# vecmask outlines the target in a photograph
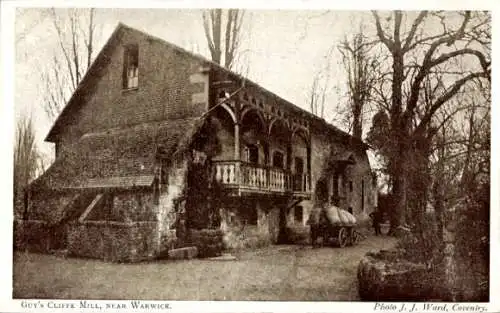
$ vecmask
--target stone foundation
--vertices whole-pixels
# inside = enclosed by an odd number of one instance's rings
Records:
[[[277,243],[279,228],[279,209],[275,207],[268,208],[265,202],[253,201],[256,216],[256,220],[253,224],[249,224],[245,219],[244,214],[247,213],[240,210],[247,210],[250,208],[227,208],[221,209],[221,229],[224,234],[223,238],[224,248],[229,249],[255,248]]]
[[[141,222],[123,223],[107,221],[86,221],[88,222],[70,224],[68,230],[68,254],[72,256],[101,259],[113,262],[136,262],[155,258],[158,253],[156,238],[157,222]]]
[[[26,250],[39,253],[49,253],[52,248],[52,244],[55,239],[51,228],[46,221],[38,220],[19,220],[14,222],[14,248],[21,250]]]

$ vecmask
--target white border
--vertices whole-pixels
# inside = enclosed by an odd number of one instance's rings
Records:
[[[106,8],[114,7],[131,8],[207,8],[207,3],[201,0],[197,1],[190,0],[152,1],[148,0],[136,1],[103,1],[99,0],[79,1],[1,1],[1,67],[2,71],[0,91],[3,103],[1,112],[2,124],[7,135],[1,137],[3,156],[1,171],[3,179],[0,183],[0,190],[4,204],[1,222],[3,231],[0,240],[2,251],[7,251],[0,260],[1,275],[0,296],[0,311],[28,311],[21,307],[22,300],[12,300],[12,188],[12,157],[14,89],[13,77],[14,69],[14,16],[16,7],[50,7],[54,6],[67,7],[72,6]],[[342,10],[391,9],[416,10],[421,8],[453,10],[462,9],[493,10],[493,36],[498,33],[499,25],[495,1],[477,0],[454,0],[438,2],[434,0],[406,1],[364,1],[360,0],[340,1],[334,5],[326,1],[285,1],[256,0],[252,1],[239,1],[237,6],[242,8],[283,9],[322,9],[329,8]],[[179,312],[248,312],[263,311],[270,312],[309,312],[314,311],[343,312],[374,311],[375,303],[363,302],[209,302],[171,301],[172,311]],[[491,270],[490,301],[487,312],[500,312],[500,302],[494,295],[500,294],[499,268],[495,265],[499,264],[498,254],[500,238],[498,230],[500,226],[498,204],[500,168],[498,162],[500,155],[498,136],[500,125],[494,122],[500,113],[496,105],[492,105],[492,130],[491,163],[492,170],[491,187]],[[209,6],[226,7],[235,6],[235,1],[212,1]],[[493,48],[494,56],[500,48],[495,38]],[[92,301],[96,303],[120,303],[128,301]],[[492,88],[493,100],[498,98],[497,88]],[[497,81],[497,75],[494,71],[492,87]],[[73,301],[52,301],[56,303],[68,303]],[[62,311],[46,309],[37,311]],[[47,303],[52,300],[41,300]],[[398,308],[402,305],[395,303]]]

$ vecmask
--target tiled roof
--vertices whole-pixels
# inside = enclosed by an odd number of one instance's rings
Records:
[[[140,176],[127,176],[96,178],[91,178],[84,182],[84,188],[123,188],[144,187],[148,187],[152,186],[154,179],[154,175],[144,175]]]
[[[168,158],[177,151],[182,150],[187,146],[202,122],[199,118],[188,118],[143,124],[127,128],[113,129],[103,132],[86,134],[67,151],[57,159],[51,167],[40,177],[32,183],[32,187],[37,188],[55,189],[76,188],[126,188],[144,186],[151,186],[155,175],[155,160],[157,151],[161,150],[162,156]]]

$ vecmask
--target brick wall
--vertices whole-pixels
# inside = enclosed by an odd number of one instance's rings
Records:
[[[116,46],[107,57],[109,61],[93,84],[93,88],[89,88],[82,100],[84,103],[77,112],[72,112],[71,118],[67,118],[65,126],[61,130],[61,149],[67,149],[69,144],[76,141],[84,133],[116,127],[185,116],[198,115],[208,107],[208,74],[204,73],[201,63],[155,39],[151,39],[142,33],[125,27],[118,38]],[[129,44],[137,44],[139,48],[139,81],[137,89],[127,90],[122,89],[122,76],[124,56],[124,46]]]

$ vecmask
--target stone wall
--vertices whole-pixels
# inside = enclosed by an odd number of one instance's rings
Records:
[[[42,253],[48,253],[52,249],[51,244],[55,238],[51,228],[46,221],[40,220],[18,220],[14,222],[14,246],[16,249]]]
[[[264,201],[259,201],[251,199],[245,199],[246,205],[239,207],[230,204],[225,207],[220,209],[221,218],[221,228],[224,233],[224,245],[226,249],[236,249],[262,246],[277,243],[279,230],[279,209],[268,202]],[[242,210],[247,210],[252,209],[256,210],[257,218],[256,224],[245,224],[245,218]]]
[[[158,244],[158,249],[163,251],[162,247],[166,241],[171,242],[172,239],[165,239],[176,237],[176,230],[174,224],[177,219],[177,214],[183,214],[184,208],[179,206],[184,202],[178,200],[183,196],[186,181],[186,177],[188,166],[187,161],[179,161],[170,168],[168,174],[167,183],[160,186],[157,214],[158,227],[156,235],[156,240]]]
[[[373,211],[376,204],[374,201],[374,194],[376,195],[377,191],[376,187],[373,186],[371,170],[367,155],[365,152],[357,151],[354,155],[356,163],[355,165],[348,166],[346,170],[346,176],[347,180],[352,182],[353,187],[352,192],[349,190],[349,186],[347,186],[347,201],[346,208],[352,207],[355,215],[361,219],[366,220],[369,214]],[[363,195],[362,187],[364,187],[364,198]],[[362,204],[362,198],[364,202]]]
[[[114,193],[111,198],[113,198],[111,212],[111,216],[107,217],[107,220],[127,222],[140,221],[155,221],[156,218],[155,213],[155,209],[154,196],[152,191],[130,191]],[[90,215],[88,219],[92,220],[93,219]]]
[[[156,222],[138,222],[124,223],[108,221],[88,221],[81,223],[73,223],[69,225],[68,232],[68,254],[74,256],[100,259],[113,262],[135,262],[155,258],[157,254],[157,244],[155,240],[155,234],[157,227]]]
[[[326,132],[320,132],[316,130],[312,132],[311,145],[311,186],[313,190],[313,196],[311,200],[302,201],[299,205],[303,206],[306,221],[317,195],[317,189],[320,178],[324,177],[327,185],[329,199],[332,195],[335,182],[333,178],[333,173],[326,172],[327,163],[330,158],[330,151],[352,151],[355,161],[355,165],[349,165],[345,171],[345,178],[340,181],[341,194],[346,196],[345,200],[341,202],[340,207],[346,210],[352,207],[355,217],[362,223],[367,223],[369,219],[368,215],[373,211],[376,204],[375,198],[377,190],[372,183],[372,173],[366,151],[349,149],[347,145],[341,143],[341,140],[330,133]],[[364,205],[361,204],[363,183],[364,185]],[[353,191],[350,191],[349,182],[352,182]]]

